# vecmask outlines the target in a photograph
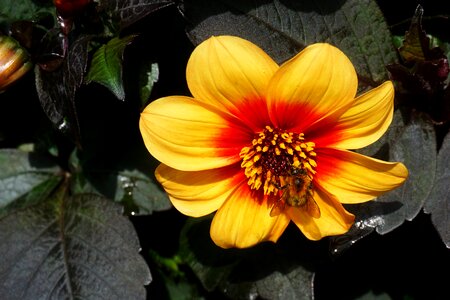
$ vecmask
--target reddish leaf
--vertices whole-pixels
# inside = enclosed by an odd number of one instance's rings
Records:
[[[430,39],[422,27],[423,8],[419,5],[417,8],[409,29],[406,33],[403,45],[399,48],[399,52],[403,60],[403,64],[393,64],[387,66],[394,80],[398,81],[401,85],[400,91],[404,100],[404,104],[411,106],[430,115],[434,121],[443,122],[450,120],[450,115],[445,113],[448,109],[449,105],[445,103],[444,91],[445,83],[450,71],[448,59],[441,48],[437,47],[431,47]]]
[[[79,128],[78,119],[75,107],[75,95],[78,88],[82,85],[86,69],[88,57],[88,45],[89,37],[79,37],[72,45],[60,68],[51,72],[46,71],[39,67],[36,67],[36,86],[41,104],[45,112],[55,127],[64,133],[70,136],[75,143],[80,146]]]
[[[121,30],[131,25],[145,17],[150,14],[160,9],[174,4],[174,1],[170,0],[100,0],[99,7],[111,12],[112,16],[118,19]]]

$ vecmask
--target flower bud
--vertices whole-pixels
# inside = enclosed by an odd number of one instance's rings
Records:
[[[65,18],[69,18],[75,15],[84,9],[91,1],[92,0],[54,0],[53,2],[58,12],[61,16]]]
[[[0,36],[0,92],[4,91],[6,88],[8,86],[17,80],[29,71],[32,67],[32,63],[26,50],[20,46],[18,42],[12,38],[8,36]]]

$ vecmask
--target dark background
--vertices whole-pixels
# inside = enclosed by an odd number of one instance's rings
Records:
[[[370,299],[373,295],[385,299],[449,299],[450,250],[446,248],[433,226],[429,216],[421,212],[414,220],[408,221],[392,232],[382,236],[374,232],[365,237],[339,256],[332,256],[329,250],[330,244],[328,239],[317,242],[306,241],[292,224],[281,238],[280,243],[289,239],[305,246],[305,250],[318,261],[314,283],[315,299]],[[185,80],[185,65],[193,48],[184,31],[184,21],[175,6],[160,11],[134,26],[145,29],[137,39],[125,52],[125,82],[127,98],[136,100],[137,80],[133,71],[140,63],[140,58],[145,56],[159,64],[160,76],[150,98],[155,99],[162,96],[188,93]],[[137,101],[118,101],[100,85],[89,85],[81,90],[77,100],[82,136],[92,156],[102,155],[104,159],[114,159],[115,154],[127,149],[129,144],[141,144],[137,122],[142,105]],[[2,95],[0,105],[0,148],[13,147],[32,140],[37,136],[51,136],[59,141],[62,150],[67,149],[66,158],[72,149],[72,143],[65,138],[49,132],[50,124],[41,108],[35,91],[28,88],[34,85],[34,77],[30,72],[24,79]],[[174,210],[157,212],[150,216],[131,217],[141,242],[142,252],[152,271],[153,281],[147,288],[149,299],[166,299],[167,291],[161,276],[155,271],[158,267],[149,255],[150,249],[165,257],[171,257],[178,252],[178,236],[187,218]],[[448,1],[405,1],[379,0],[378,3],[394,35],[404,35],[418,2],[424,7],[423,27],[428,32],[450,43],[450,5]],[[197,287],[197,293],[208,299],[225,298],[219,292],[205,292],[188,266],[181,266],[186,275]],[[157,46],[147,41],[159,41]],[[113,153],[104,149],[114,149]],[[20,112],[19,118],[15,112]]]

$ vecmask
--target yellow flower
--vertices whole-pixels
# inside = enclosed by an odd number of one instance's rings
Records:
[[[380,138],[392,121],[394,89],[389,81],[356,98],[357,78],[353,65],[341,51],[331,45],[321,43],[311,45],[290,60],[279,66],[257,46],[243,39],[229,35],[209,38],[194,50],[187,65],[187,82],[193,97],[171,96],[156,100],[147,106],[140,116],[140,128],[146,147],[153,156],[163,163],[156,169],[156,177],[168,194],[173,205],[184,214],[195,217],[207,215],[217,210],[212,222],[210,233],[213,240],[220,248],[249,247],[263,241],[277,241],[292,219],[308,239],[317,240],[325,236],[344,234],[354,222],[354,216],[345,210],[342,205],[368,201],[401,185],[407,177],[407,170],[403,164],[382,161],[346,150],[365,147]]]

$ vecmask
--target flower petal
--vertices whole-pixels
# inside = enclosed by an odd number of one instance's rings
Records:
[[[237,37],[227,36],[210,37],[195,48],[188,62],[186,73],[188,86],[193,96],[198,100],[212,105],[229,112],[245,122],[250,126],[258,125],[258,128],[263,128],[269,122],[265,100],[265,93],[268,83],[278,66],[265,52],[255,45],[248,41]]]
[[[322,215],[318,218],[313,218],[304,209],[293,207],[289,209],[288,213],[293,222],[295,223],[306,237],[311,240],[319,240],[324,237],[342,234],[346,233],[350,228],[354,221],[354,215],[346,211],[343,207],[337,200],[327,193],[319,189],[315,189],[314,198],[320,209]]]
[[[202,171],[180,171],[169,167],[161,163],[155,171],[155,176],[168,194],[171,201],[175,208],[185,215],[196,217],[207,215],[217,210],[224,202],[237,184],[245,180],[239,165],[235,165],[217,169]]]
[[[293,58],[282,65],[273,77],[270,83],[267,97],[270,117],[275,126],[286,129],[296,128],[303,132],[306,128],[320,120],[325,120],[332,116],[338,117],[353,103],[357,88],[357,76],[353,65],[343,52],[331,45],[322,43],[318,43],[307,47]]]
[[[353,152],[328,148],[329,149],[316,149],[317,155],[317,173],[314,178],[315,182],[325,190],[338,198],[341,203],[359,203],[371,200],[381,194],[396,188],[402,184],[408,176],[408,172],[405,166],[401,163],[387,162],[369,157]]]
[[[251,190],[245,181],[233,192],[221,208],[217,212],[213,219],[211,226],[211,237],[216,244],[223,248],[229,248],[233,247],[242,248],[253,246],[262,241],[271,241],[276,242],[288,225],[290,220],[285,214],[281,214],[275,217],[270,217],[270,209],[267,200],[263,200],[260,193]]]
[[[358,149],[371,144],[380,138],[385,132],[389,126],[393,118],[394,96],[394,88],[392,82],[388,81],[356,98],[354,105],[347,110],[337,121],[335,128],[326,131],[327,134],[318,133],[319,137],[309,136],[315,142],[317,146],[328,147],[334,147],[344,149]]]
[[[139,125],[144,142],[150,153],[161,162],[179,170],[196,171],[220,167],[232,164],[240,160],[239,153],[243,146],[251,141],[252,135],[238,120],[225,116],[214,110],[198,103],[191,98],[179,96],[174,96],[159,99],[149,104],[142,112]]]

